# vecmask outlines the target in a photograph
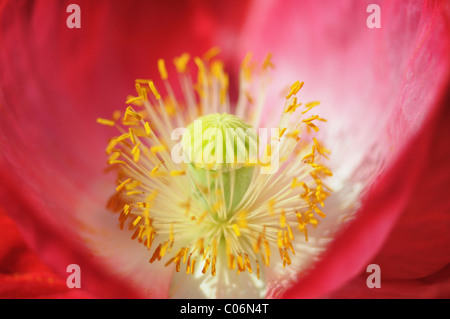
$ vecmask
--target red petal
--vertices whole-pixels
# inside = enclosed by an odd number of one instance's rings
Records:
[[[22,238],[15,224],[0,207],[0,229],[2,229],[2,241],[0,247],[0,298],[91,298],[92,296],[84,291],[79,289],[69,289],[66,284],[65,280],[61,278],[42,263],[38,256],[27,247]]]
[[[384,298],[398,298],[403,299],[407,298],[424,299],[448,298],[450,295],[450,267],[448,266],[440,271],[429,276],[416,279],[407,280],[395,279],[383,279],[383,274],[381,274],[381,288],[376,288],[368,289],[366,283],[367,273],[356,277],[340,289],[331,294],[329,298],[337,298],[341,299],[346,298]]]
[[[154,291],[144,291],[121,275],[125,272],[123,265],[108,266],[96,256],[80,233],[108,231],[107,227],[116,217],[106,213],[104,208],[108,195],[111,176],[105,176],[102,171],[105,166],[104,146],[113,133],[95,122],[97,117],[109,117],[125,100],[127,95],[133,93],[135,79],[157,76],[156,60],[161,57],[166,58],[169,64],[173,57],[187,51],[192,54],[201,54],[214,45],[215,36],[228,37],[238,28],[245,13],[245,5],[233,5],[227,10],[213,6],[207,0],[178,3],[141,1],[116,3],[108,1],[78,1],[81,11],[81,29],[67,29],[66,2],[30,1],[5,1],[0,4],[0,63],[1,67],[0,124],[0,202],[18,224],[29,244],[59,273],[64,274],[68,264],[77,263],[82,267],[85,287],[100,296],[120,297],[147,296],[160,297],[167,296],[170,275],[149,274],[147,280],[155,276]],[[102,223],[93,228],[92,221]],[[125,244],[137,245],[129,239]]]

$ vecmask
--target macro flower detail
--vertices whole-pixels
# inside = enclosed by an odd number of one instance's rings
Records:
[[[215,58],[219,49],[213,48],[201,58],[194,58],[198,80],[193,84],[188,65],[191,57],[186,53],[175,59],[174,64],[179,75],[182,99],[176,96],[177,90],[169,80],[165,61],[161,59],[157,63],[162,82],[167,93],[165,97],[153,80],[138,79],[135,84],[137,96],[128,96],[124,113],[116,110],[111,119],[99,118],[98,123],[117,128],[119,135],[111,139],[106,147],[109,169],[117,174],[115,193],[107,204],[109,209],[118,213],[120,228],[129,230],[132,239],[146,246],[149,252],[149,263],[161,262],[168,267],[173,266],[176,272],[197,276],[207,275],[229,277],[229,273],[248,273],[258,280],[264,280],[266,269],[270,267],[286,268],[294,257],[303,252],[296,249],[296,242],[308,242],[308,228],[316,226],[325,215],[322,211],[326,199],[333,191],[324,181],[333,174],[324,163],[330,153],[318,140],[315,135],[324,119],[315,113],[318,101],[300,102],[299,94],[304,82],[297,81],[289,86],[280,102],[280,119],[277,127],[269,129],[259,127],[265,104],[265,98],[268,93],[267,84],[272,66],[270,53],[259,68],[248,53],[240,68],[239,96],[234,106],[228,95],[228,78],[222,61]],[[265,293],[265,286],[260,284],[261,296]],[[228,280],[227,285],[233,285],[233,280]]]
[[[450,8],[445,0],[378,1],[370,4],[359,0],[305,1],[185,1],[174,4],[169,1],[77,1],[81,11],[81,28],[67,28],[68,3],[61,1],[4,0],[0,6],[0,197],[0,297],[49,298],[73,297],[114,298],[445,298],[450,294],[449,263],[449,164]],[[80,265],[81,289],[66,287],[68,265]],[[284,158],[294,127],[282,124],[280,117],[301,125],[297,147]],[[370,289],[367,284],[369,264],[381,268],[381,288]],[[295,211],[289,210],[289,194],[295,197],[302,217],[312,210],[303,230]],[[212,128],[225,142],[242,129],[233,146],[221,153]],[[372,28],[367,24],[373,4],[379,5],[380,28]],[[201,126],[203,145],[197,149],[198,138],[189,141],[189,131]],[[305,84],[295,95],[286,99],[297,79]],[[308,168],[321,179],[323,195],[312,175],[300,170]],[[213,235],[220,239],[213,268]],[[265,236],[270,248],[269,267],[266,263]],[[193,250],[201,238],[205,255]],[[285,113],[294,97],[297,101],[295,111]],[[233,123],[234,134],[219,122]],[[221,47],[219,61],[215,49],[206,53],[214,45]],[[311,153],[314,145],[314,164],[304,157]],[[303,114],[308,103],[313,106],[317,98],[321,102]],[[322,215],[309,206],[312,199]],[[303,199],[305,184],[311,195]],[[299,170],[288,169],[297,161]],[[149,103],[155,122],[144,103]],[[221,213],[214,216],[211,205]],[[267,51],[274,55],[264,61]],[[148,136],[146,128],[157,137]],[[334,174],[327,177],[325,168]]]

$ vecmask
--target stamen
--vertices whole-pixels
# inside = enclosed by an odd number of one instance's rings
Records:
[[[166,69],[164,60],[163,59],[159,59],[158,62],[158,69],[162,80],[167,80],[168,78],[168,74]]]
[[[115,122],[114,121],[101,118],[98,118],[97,121],[97,123],[109,126],[115,126]]]

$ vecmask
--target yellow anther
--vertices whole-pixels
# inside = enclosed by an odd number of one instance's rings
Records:
[[[132,190],[141,185],[143,183],[140,181],[135,181],[137,180],[133,181],[127,184],[125,187],[126,190]]]
[[[327,149],[321,146],[315,137],[314,136],[313,141],[318,153],[326,158],[329,158],[325,155],[328,153],[330,153],[331,152]]]
[[[156,88],[153,82],[154,81],[149,81],[148,84],[149,87],[156,99],[159,100],[161,97]]]
[[[127,179],[121,183],[116,187],[116,192],[118,192],[122,190],[125,186],[127,184],[131,182],[132,180],[133,179],[129,178]]]
[[[143,216],[137,216],[137,217],[132,224],[133,227],[136,227],[139,222],[141,221],[142,217]]]
[[[317,131],[318,133],[319,129],[316,125],[311,122],[307,122],[305,123],[308,127],[309,128],[313,129],[316,133]]]
[[[117,160],[113,160],[115,161],[110,161],[109,163],[110,165],[117,164],[126,164],[126,163],[125,161]]]
[[[195,258],[192,262],[191,267],[191,274],[194,274],[196,262],[196,260]]]
[[[137,85],[138,83],[140,87],[140,84],[144,84],[146,85],[150,82],[152,81],[149,79],[136,79],[135,82]]]
[[[187,173],[183,170],[173,170],[175,171],[171,171],[170,174],[172,176],[181,176],[186,174]]]
[[[168,78],[168,74],[165,65],[165,61],[163,59],[159,59],[157,63],[158,63],[158,69],[162,80],[167,80]]]
[[[133,96],[129,97],[126,101],[126,104],[131,104],[138,105],[138,106],[142,104],[142,98],[141,96],[135,97],[131,97]]]
[[[222,81],[222,80],[224,76],[224,67],[223,62],[219,61],[214,61],[211,66],[211,73],[218,79]]]
[[[256,261],[257,273],[257,278],[260,279],[260,267],[258,261]]]
[[[160,252],[161,248],[161,243],[155,250],[150,260],[148,261],[151,263],[153,263],[156,259],[161,260]]]
[[[302,103],[297,104],[297,99],[298,98],[294,97],[292,103],[288,106],[284,112],[285,113],[292,113],[296,111],[296,110]]]
[[[300,182],[299,185],[304,188],[305,192],[302,194],[300,194],[300,197],[304,199],[308,196],[310,192],[309,188],[306,184],[305,182]]]
[[[303,161],[307,163],[313,163],[315,159],[315,150],[316,148],[314,144],[312,147],[312,148],[311,152],[306,155],[302,158]]]
[[[116,142],[116,143],[124,140],[130,137],[130,134],[129,133],[125,133],[123,134],[118,137],[114,138],[114,142]]]
[[[136,161],[136,164],[139,160],[140,156],[140,150],[138,147],[135,152],[133,154],[133,159],[135,163]]]
[[[191,255],[193,254],[190,254],[187,261],[186,266],[186,274],[189,274],[190,272],[190,265]]]
[[[244,80],[247,81],[251,81],[251,73],[250,62],[252,58],[252,53],[247,53],[241,65],[241,71],[244,77]]]
[[[105,150],[106,154],[111,154],[115,148],[118,143],[119,142],[115,139],[111,139],[108,144]]]
[[[136,121],[132,120],[133,121],[128,121],[124,122],[123,120],[122,124],[126,126],[138,126],[140,123]]]
[[[184,249],[182,249],[178,251],[176,255],[168,260],[165,265],[166,267],[172,263],[176,263],[181,258],[180,256],[180,252]]]
[[[150,206],[149,203],[145,202],[136,202],[136,206],[142,208],[148,208]]]
[[[136,119],[137,120],[141,120],[142,118],[143,117],[136,112],[135,112],[131,106],[130,106],[126,108],[125,114],[123,120],[125,122],[127,121],[129,116],[130,116]]]
[[[220,103],[224,104],[226,100],[227,93],[229,85],[229,77],[225,74],[223,74],[220,80],[222,85],[220,92]]]
[[[288,232],[289,239],[292,241],[293,239],[294,241],[294,238],[292,230],[289,224],[287,224]]]
[[[313,115],[315,116],[312,116],[309,118],[302,120],[302,122],[306,123],[310,122],[319,118],[318,115]]]
[[[134,132],[135,131],[131,128],[129,128],[129,137],[132,143],[132,144],[136,144],[136,138]]]
[[[260,250],[261,246],[262,236],[260,235],[255,242],[253,246],[253,249],[255,253],[258,253]]]
[[[290,92],[286,97],[286,99],[289,99],[291,96],[296,95],[303,86],[304,84],[304,82],[301,82],[297,81],[291,86],[290,91]]]
[[[126,204],[125,204],[123,208],[123,211],[125,216],[129,214],[131,210],[131,209],[130,205]]]
[[[328,176],[332,176],[333,175],[330,169],[323,165],[319,165],[314,163],[309,164],[318,171]]]
[[[156,166],[152,169],[151,173],[154,174],[159,170],[159,166],[158,165]]]
[[[141,80],[139,79],[134,82],[136,82],[135,85],[136,91],[141,99],[145,101],[149,100],[148,99],[146,90],[143,88],[141,86],[142,83],[146,83],[145,80]]]
[[[234,270],[236,267],[236,259],[234,255],[230,253],[231,254],[227,254],[227,265],[230,270]]]
[[[321,118],[317,115],[315,115],[307,119],[301,121],[308,125],[309,128],[311,128],[317,132],[319,129],[316,125],[312,123],[312,121],[317,120],[321,121],[326,122],[326,120],[322,118]]]
[[[305,226],[301,229],[304,233],[305,237],[305,241],[308,242],[308,231],[306,226]]]
[[[266,69],[270,67],[273,68],[274,66],[272,62],[271,63],[272,53],[268,53],[263,62],[263,69]]]
[[[292,182],[291,184],[291,188],[293,188],[297,187],[301,185],[298,181],[299,180],[295,177],[294,177]]]
[[[142,191],[129,191],[125,194],[128,196],[136,195],[140,194],[144,194],[143,193]]]
[[[147,249],[150,249],[152,245],[154,237],[154,234],[150,228],[145,231],[146,238],[145,243]]]
[[[203,60],[208,61],[216,56],[220,53],[220,48],[218,47],[214,47],[210,49],[203,55]]]
[[[195,245],[194,251],[198,251],[200,253],[198,254],[203,254],[204,250],[204,242],[203,238],[199,238],[201,239],[198,239]]]
[[[313,108],[314,107],[320,104],[320,102],[318,101],[313,101],[315,102],[310,102],[306,104],[305,105],[305,110],[301,113],[303,114],[307,112]]]
[[[205,261],[204,266],[202,270],[202,272],[204,275],[207,271],[210,264],[210,260],[208,257]]]
[[[163,257],[164,257],[166,253],[168,250],[168,249],[170,242],[168,241],[167,240],[161,248],[160,251],[160,256]]]
[[[136,163],[137,162],[139,161],[140,151],[139,146],[140,148],[140,143],[137,143],[133,148],[131,152],[131,154],[133,155],[133,159]]]
[[[237,260],[236,260],[237,262],[238,270],[242,272],[243,271],[245,270],[245,266],[243,258],[241,254],[238,254],[237,256]]]
[[[188,63],[190,59],[190,55],[187,53],[183,53],[180,57],[176,57],[174,60],[174,63],[178,72],[180,73],[184,73],[186,70],[187,63]]]
[[[278,230],[277,233],[277,244],[279,248],[283,248],[284,247],[284,243],[283,232],[282,230]]]
[[[121,155],[120,152],[113,152],[109,157],[108,159],[108,163],[112,163],[110,162],[113,161],[117,160],[120,156]]]
[[[267,240],[265,240],[263,241],[265,252],[265,265],[268,266],[269,266],[270,262],[270,259],[271,253],[269,244]]]
[[[207,83],[206,74],[206,70],[205,66],[203,62],[200,58],[196,57],[195,56],[194,61],[198,68],[198,84],[202,85],[203,84]],[[201,94],[200,89],[201,91],[201,86],[197,86],[197,90],[199,94]]]
[[[286,226],[286,215],[284,210],[283,210],[280,215],[280,226],[281,228],[285,228]]]
[[[145,131],[147,134],[148,135],[152,134],[151,133],[151,129],[150,126],[148,122],[145,122],[144,126],[145,130]]]
[[[313,208],[315,209],[314,210],[320,217],[325,218],[326,216],[317,206]]]
[[[114,121],[101,118],[97,118],[97,123],[104,125],[110,126],[114,126],[115,124],[115,122]]]
[[[288,254],[287,250],[283,250],[283,266],[284,268],[286,264],[289,265],[291,264],[291,260],[289,256],[289,252]]]

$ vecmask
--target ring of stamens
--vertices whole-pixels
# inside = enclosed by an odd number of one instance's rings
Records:
[[[106,148],[109,168],[117,173],[117,184],[115,193],[108,202],[108,208],[118,214],[120,228],[128,228],[131,232],[131,238],[146,246],[149,251],[149,262],[162,261],[166,266],[174,265],[176,271],[191,274],[198,272],[216,275],[219,260],[230,270],[240,273],[246,271],[259,277],[262,266],[268,267],[274,257],[273,252],[277,250],[283,267],[291,264],[291,258],[295,253],[294,244],[296,232],[303,233],[304,240],[308,241],[308,227],[317,225],[324,216],[322,209],[325,201],[332,191],[323,180],[333,174],[321,161],[330,153],[313,135],[319,130],[319,122],[327,122],[317,115],[307,115],[320,103],[315,101],[304,104],[298,102],[297,95],[304,83],[296,81],[287,91],[285,103],[278,126],[278,135],[270,137],[279,143],[279,168],[274,174],[261,174],[262,169],[271,164],[271,144],[260,148],[260,159],[254,164],[255,168],[249,187],[236,207],[230,208],[225,202],[222,171],[207,170],[207,178],[216,181],[213,188],[197,184],[185,163],[175,163],[171,157],[171,150],[177,145],[171,138],[171,132],[177,127],[184,127],[202,115],[216,113],[232,113],[255,127],[259,125],[266,93],[266,86],[269,68],[273,67],[269,54],[260,68],[256,68],[249,54],[243,61],[240,72],[239,96],[236,106],[232,108],[228,96],[228,75],[224,72],[224,63],[214,57],[218,49],[212,49],[202,58],[193,58],[198,71],[197,81],[193,84],[188,69],[190,56],[186,53],[175,59],[174,64],[180,79],[183,102],[177,99],[170,83],[164,60],[158,60],[158,67],[163,85],[167,93],[164,98],[152,80],[137,79],[135,84],[137,95],[128,97],[124,113],[116,111],[110,119],[98,118],[97,123],[117,128],[119,135],[111,139]],[[231,190],[238,182],[232,173],[230,178]],[[254,84],[255,69],[259,71],[260,83]]]

